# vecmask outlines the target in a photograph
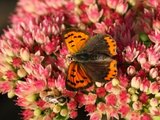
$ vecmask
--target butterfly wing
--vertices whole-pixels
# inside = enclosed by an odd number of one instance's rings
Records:
[[[79,50],[85,46],[87,41],[88,41],[89,37],[90,36],[86,33],[78,30],[68,30],[70,31],[66,31],[64,34],[64,39],[68,49],[69,50],[71,54],[77,53]]]
[[[116,77],[117,75],[117,61],[110,58],[107,58],[109,59],[105,61],[93,62],[86,62],[82,64],[85,66],[85,69],[88,74],[93,81],[102,82],[108,81]]]
[[[116,41],[111,37],[112,36],[99,34],[94,36],[89,40],[88,40],[85,47],[81,49],[81,51],[79,52],[86,53],[93,53],[97,54],[101,53],[102,54],[106,54],[112,57],[113,56],[115,56],[117,54],[116,49],[117,49],[116,46]]]
[[[74,61],[70,63],[68,70],[68,74],[66,82],[66,88],[69,90],[76,90],[86,88],[92,85],[92,82],[90,78],[86,72],[86,70],[85,70],[83,65],[81,63],[75,62]]]

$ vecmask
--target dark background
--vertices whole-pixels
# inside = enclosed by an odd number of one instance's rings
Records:
[[[15,100],[16,98],[11,99],[7,98],[7,95],[1,95],[0,93],[0,120],[20,120],[21,116],[19,114],[21,111],[19,107],[15,105]],[[0,35],[3,34],[3,29],[6,29],[9,24],[10,24],[9,20],[9,16],[13,13],[16,5],[17,0],[0,0]]]

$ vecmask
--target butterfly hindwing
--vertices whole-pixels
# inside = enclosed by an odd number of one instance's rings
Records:
[[[116,55],[117,54],[116,51],[116,41],[111,37],[112,36],[99,34],[94,36],[89,40],[88,40],[85,47],[81,49],[80,53],[81,52],[94,53],[100,54],[98,53],[105,54],[106,54],[110,56],[111,57]]]
[[[101,82],[105,82],[110,80],[116,77],[117,75],[117,64],[116,60],[114,60],[110,58],[107,58],[109,59],[105,61],[93,62],[89,62],[83,63],[88,74],[91,78],[94,81]]]
[[[66,85],[67,89],[72,90],[76,90],[86,88],[92,85],[92,81],[91,80],[87,74],[82,64],[73,61],[73,62],[70,63],[68,70],[68,74],[66,82]]]
[[[68,30],[70,31],[66,31],[64,35],[64,39],[68,49],[69,50],[71,54],[77,53],[79,50],[85,46],[87,41],[88,41],[89,37],[90,36],[86,33],[81,31],[75,30]]]

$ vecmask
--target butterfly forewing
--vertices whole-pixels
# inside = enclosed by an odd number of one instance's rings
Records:
[[[66,85],[67,89],[71,90],[75,90],[82,89],[88,87],[92,85],[92,81],[91,80],[87,74],[83,66],[81,66],[83,65],[77,62],[71,62],[69,66],[67,75],[69,76],[67,76]]]
[[[81,31],[78,31],[73,30],[66,32],[64,35],[64,39],[68,49],[72,55],[73,54],[79,52],[80,50],[81,49],[85,46],[87,41],[88,41],[89,37],[89,35],[88,34]]]

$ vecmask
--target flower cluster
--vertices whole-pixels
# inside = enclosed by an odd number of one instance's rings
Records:
[[[112,119],[147,120],[159,119],[160,113],[160,2],[157,0],[144,0],[140,1],[136,0],[19,0],[15,13],[11,17],[12,26],[3,32],[5,33],[0,37],[0,53],[1,57],[0,62],[0,92],[4,94],[7,93],[9,98],[16,96],[17,98],[17,105],[21,106],[24,110],[22,114],[24,120],[34,119],[39,120],[56,120],[75,119],[78,115],[78,109],[84,107],[91,120]],[[118,76],[107,83],[101,83],[95,82],[94,85],[89,88],[82,91],[70,91],[66,89],[65,84],[66,71],[68,66],[66,58],[69,52],[63,40],[63,33],[65,29],[75,28],[86,31],[90,34],[90,36],[97,34],[109,34],[117,41],[117,46]]]

